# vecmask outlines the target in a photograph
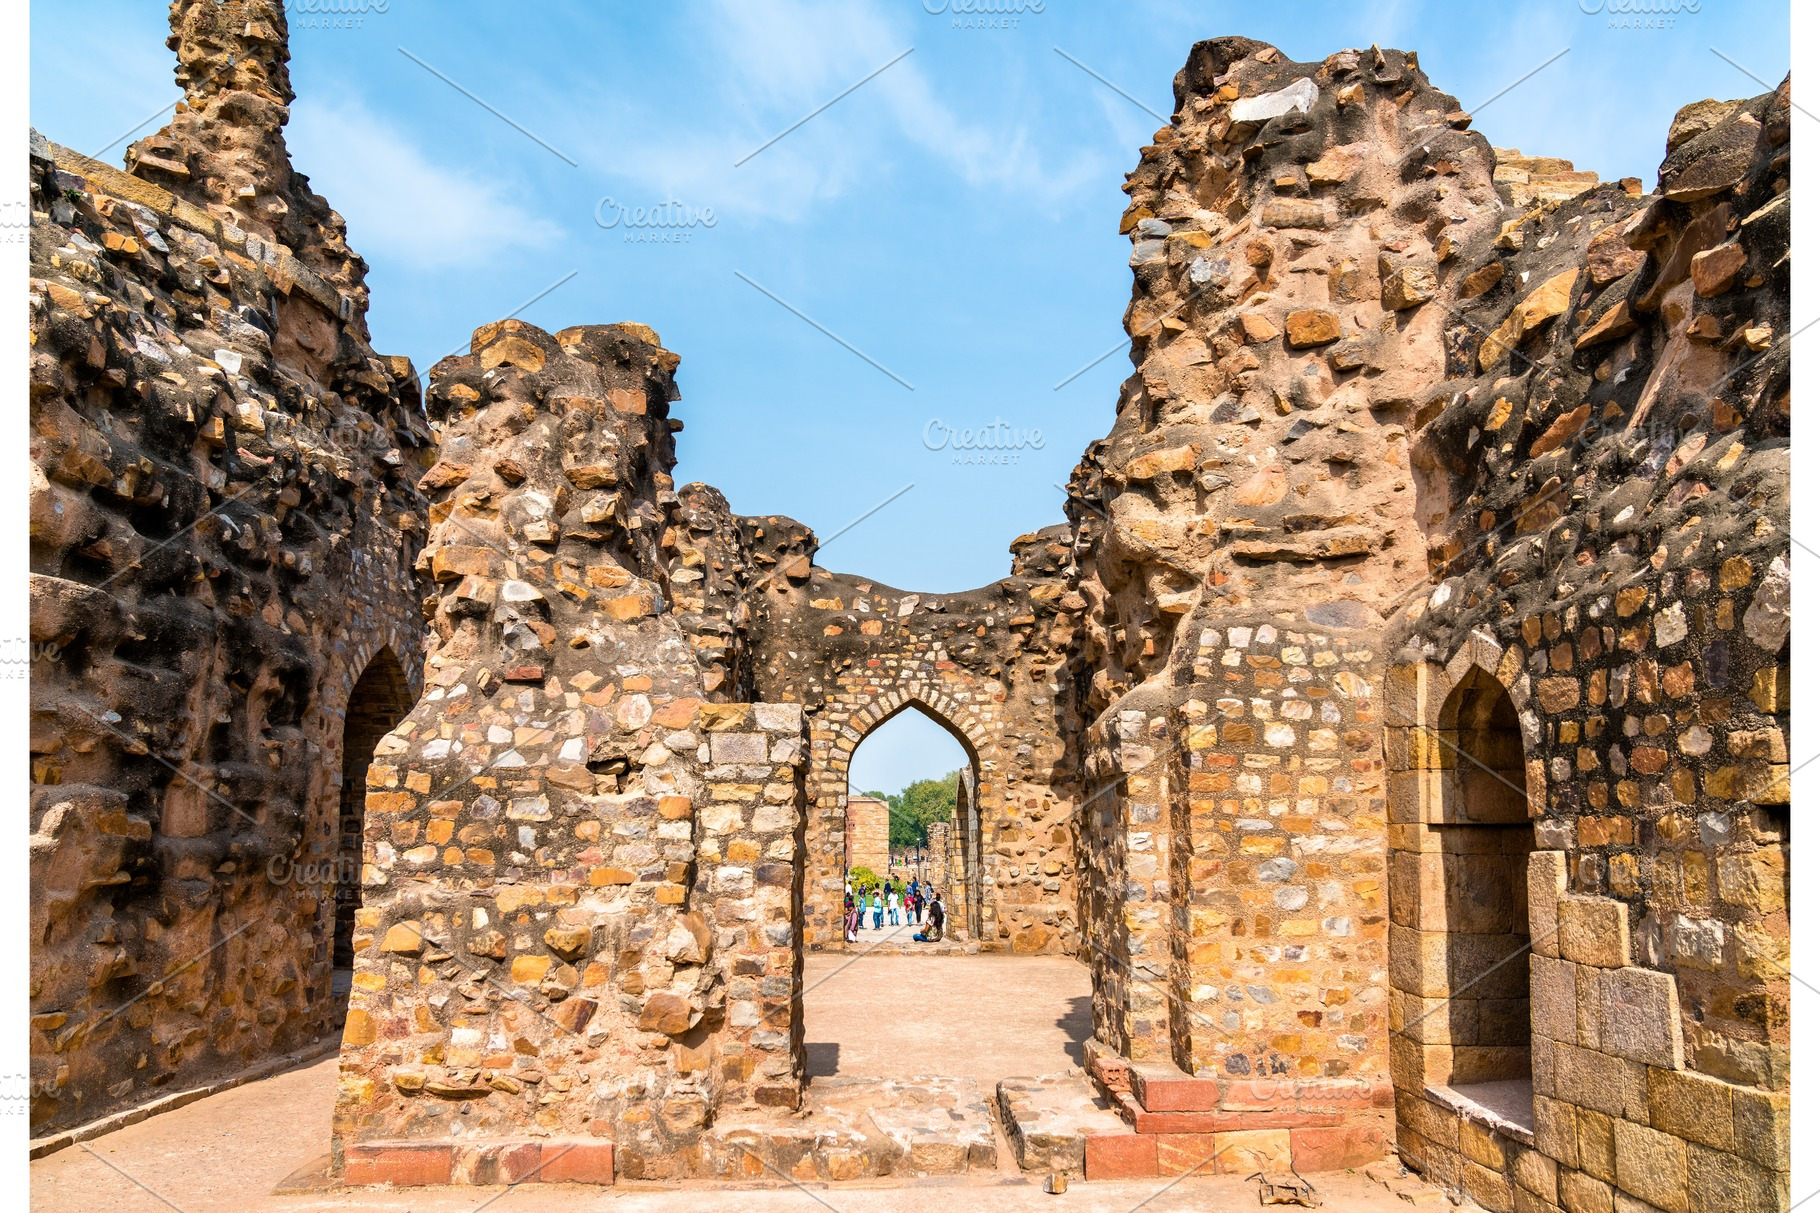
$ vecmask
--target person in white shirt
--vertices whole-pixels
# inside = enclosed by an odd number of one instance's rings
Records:
[[[888,910],[889,924],[893,926],[900,925],[900,913],[901,897],[896,887],[892,886],[888,895]]]

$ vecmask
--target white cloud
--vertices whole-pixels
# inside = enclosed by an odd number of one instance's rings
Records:
[[[719,81],[716,107],[729,121],[718,131],[690,122],[688,134],[642,137],[657,123],[630,121],[618,125],[610,160],[597,161],[596,168],[694,206],[712,205],[722,217],[741,220],[804,218],[816,205],[889,168],[886,157],[907,145],[943,166],[969,188],[1012,194],[1025,206],[1049,207],[1121,171],[1106,149],[1069,148],[1059,161],[1045,161],[1024,120],[996,121],[964,111],[967,98],[944,97],[912,53],[755,155],[756,149],[931,33],[935,26],[890,19],[877,10],[816,0],[777,0],[763,4],[723,0],[711,9],[700,10],[690,40],[709,62],[700,69],[701,79]],[[882,104],[891,130],[885,137],[869,121]],[[666,199],[619,200],[647,204]],[[994,109],[1007,112],[995,95]]]
[[[294,105],[286,136],[294,165],[311,178],[312,187],[348,220],[350,245],[373,262],[389,261],[420,269],[474,264],[523,248],[549,245],[561,237],[561,230],[520,203],[506,184],[434,163],[401,132],[385,124],[356,99],[316,104],[302,98]]]

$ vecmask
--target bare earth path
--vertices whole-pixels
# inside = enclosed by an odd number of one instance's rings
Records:
[[[1229,1177],[1075,1184],[1065,1196],[1048,1196],[1033,1179],[1003,1174],[882,1186],[785,1185],[593,1188],[529,1183],[516,1189],[434,1188],[272,1195],[274,1186],[326,1153],[337,1063],[331,1058],[214,1096],[31,1163],[31,1209],[49,1213],[292,1213],[336,1209],[463,1213],[611,1209],[627,1213],[885,1213],[909,1206],[924,1210],[993,1208],[998,1213],[1041,1209],[1059,1213],[1125,1213],[1142,1203],[1146,1213],[1255,1210],[1258,1200],[1251,1186]],[[812,955],[805,964],[805,1018],[812,1076],[972,1075],[989,1092],[1000,1077],[1058,1072],[1076,1063],[1089,1026],[1087,970],[1070,958],[928,957],[852,953]],[[1333,1175],[1316,1178],[1330,1208],[1393,1211],[1410,1207],[1362,1176]]]
[[[927,1075],[973,1076],[990,1093],[1000,1078],[1062,1072],[1080,1063],[1082,1042],[1091,1034],[1091,985],[1087,967],[1068,957],[925,956],[857,953],[812,953],[805,959],[805,1028],[810,1077],[833,1075],[903,1078]],[[862,932],[859,948],[894,936],[888,927],[884,933]],[[906,942],[914,928],[898,929]]]

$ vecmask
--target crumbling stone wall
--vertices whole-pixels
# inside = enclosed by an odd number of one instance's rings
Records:
[[[813,800],[808,831],[808,945],[839,944],[842,847],[849,762],[869,731],[901,710],[924,710],[959,739],[973,766],[973,821],[957,823],[951,836],[950,909],[953,925],[978,937],[983,950],[1073,953],[1079,945],[1069,765],[1073,706],[1060,694],[1065,665],[1084,600],[1067,588],[1063,573],[1071,552],[1059,527],[1014,542],[1013,576],[982,589],[947,596],[906,593],[853,577],[825,572],[800,555],[751,595],[750,650],[755,692],[761,699],[804,703],[809,713]]]
[[[1306,65],[1244,38],[1198,43],[1176,81],[1176,111],[1129,179],[1134,373],[1071,481],[1068,524],[1015,540],[1009,577],[966,594],[916,595],[817,567],[815,535],[790,519],[738,517],[712,488],[673,486],[677,358],[644,326],[489,325],[431,372],[432,467],[410,365],[371,354],[361,263],[283,152],[285,20],[274,0],[178,0],[171,12],[185,105],[117,171],[33,142],[33,639],[55,651],[34,682],[34,1124],[61,1125],[304,1042],[328,1023],[333,899],[268,875],[271,861],[335,857],[351,689],[395,658],[417,701],[367,765],[354,979],[335,1115],[334,1166],[348,1183],[749,1175],[748,1138],[790,1134],[805,1175],[836,1174],[801,1136],[803,950],[837,945],[849,759],[869,730],[899,710],[928,709],[970,752],[959,814],[942,838],[954,924],[992,950],[1080,954],[1094,976],[1089,1070],[1136,1132],[1089,1154],[1132,1174],[1185,1171],[1228,1149],[1250,1169],[1357,1167],[1386,1148],[1491,1208],[1762,1208],[1788,1194],[1788,91],[1678,114],[1655,194],[1488,145],[1403,51],[1346,51]],[[357,738],[383,709],[365,696],[350,708]]]
[[[1095,940],[1096,1036],[1131,1059],[1207,1077],[1211,1110],[1293,1106],[1295,1095],[1258,1099],[1259,1080],[1347,1081],[1388,1100],[1383,768],[1380,747],[1384,618],[1426,573],[1407,450],[1412,417],[1445,367],[1442,310],[1426,308],[1456,244],[1495,234],[1502,212],[1490,149],[1401,53],[1343,52],[1317,64],[1296,64],[1263,43],[1224,39],[1197,45],[1176,81],[1177,110],[1127,183],[1135,292],[1127,317],[1137,371],[1124,385],[1112,434],[1090,448],[1070,487],[1087,615],[1082,693],[1095,723],[1086,758],[1090,933]],[[1365,1157],[1381,1146],[1382,1129],[1367,1115],[1333,1157]]]
[[[541,1145],[545,1160],[582,1150],[594,1179],[682,1174],[713,1109],[795,1104],[802,1073],[799,951],[802,721],[800,706],[707,703],[703,671],[667,605],[673,444],[668,414],[677,359],[638,324],[544,331],[511,320],[477,331],[470,351],[433,367],[429,406],[441,437],[438,463],[426,474],[435,524],[421,561],[437,584],[423,699],[385,741],[369,777],[365,886],[336,1120],[338,1162],[347,1173],[386,1175],[400,1152],[460,1178],[511,1167],[515,1144]],[[451,1155],[451,1143],[473,1136],[489,1148]]]
[[[1087,627],[1084,913],[1095,963],[1096,1075],[1146,1108],[1244,1109],[1261,1072],[1358,1076],[1381,1103],[1392,1078],[1402,1156],[1492,1208],[1584,1208],[1635,1199],[1665,1208],[1768,1207],[1786,1183],[1787,90],[1749,102],[1696,104],[1678,116],[1656,197],[1632,180],[1603,187],[1565,163],[1493,152],[1400,51],[1347,52],[1303,66],[1258,43],[1225,39],[1198,45],[1177,80],[1177,113],[1131,178],[1133,375],[1110,438],[1090,447],[1071,487]],[[1362,1118],[1339,1140],[1282,1143],[1291,1157],[1332,1163],[1375,1139]],[[1474,753],[1493,712],[1507,749]],[[1304,889],[1330,902],[1307,916]]]
[[[1486,1204],[1576,1208],[1629,1197],[1664,1209],[1779,1208],[1788,1198],[1788,419],[1788,84],[1749,102],[1700,102],[1677,115],[1654,196],[1604,186],[1550,212],[1515,217],[1477,261],[1502,268],[1503,288],[1457,306],[1455,375],[1414,444],[1435,504],[1425,523],[1435,570],[1432,589],[1398,621],[1387,753],[1395,771],[1390,807],[1393,861],[1407,876],[1393,886],[1394,1061],[1404,1154]],[[1468,764],[1443,707],[1470,678],[1506,689],[1520,727],[1526,816],[1534,831],[1525,899],[1532,952],[1525,971],[1533,1037],[1522,1067],[1535,1092],[1531,1122],[1511,1126],[1447,1096],[1463,1080],[1457,1016],[1435,1011],[1450,985],[1431,944],[1458,926],[1436,912],[1438,875],[1452,846],[1448,799]]]
[[[333,884],[345,710],[356,679],[384,653],[411,683],[421,667],[416,557],[425,506],[415,483],[428,438],[409,361],[375,355],[367,339],[364,264],[347,249],[342,222],[290,167],[281,135],[289,94],[280,4],[239,1],[172,6],[182,100],[171,125],[133,147],[126,174],[33,136],[31,151],[31,630],[40,658],[32,669],[32,1132],[40,1134],[242,1070],[320,1040],[340,1019],[332,988]]]

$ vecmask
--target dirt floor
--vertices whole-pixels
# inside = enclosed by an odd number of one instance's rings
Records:
[[[813,1213],[883,1213],[913,1207],[923,1211],[992,1207],[995,1213],[1041,1208],[1059,1213],[1125,1213],[1141,1204],[1147,1213],[1257,1209],[1255,1189],[1232,1177],[1075,1184],[1064,1196],[1046,1195],[1037,1180],[1014,1172],[867,1186],[770,1183],[754,1187],[629,1185],[610,1189],[532,1183],[514,1188],[373,1189],[273,1195],[273,1189],[326,1154],[337,1062],[330,1058],[222,1093],[31,1163],[31,1209],[52,1213],[291,1213],[331,1209],[406,1210],[422,1213],[610,1208],[628,1213]],[[812,1075],[903,1077],[929,1073],[975,1076],[987,1090],[1003,1076],[1056,1072],[1074,1064],[1089,1028],[1086,969],[1066,958],[871,956],[851,953],[810,957],[806,965],[806,1026]],[[1316,1176],[1329,1209],[1404,1211],[1410,1207],[1361,1175]]]
[[[902,1078],[929,1075],[973,1076],[988,1093],[1002,1077],[1050,1074],[1080,1065],[1082,1044],[1091,1034],[1091,983],[1086,966],[1069,957],[927,956],[859,952],[810,954],[805,962],[805,1032],[810,1078],[829,1075]],[[884,933],[862,932],[861,949],[894,934],[888,927]],[[915,928],[898,928],[906,942]]]

